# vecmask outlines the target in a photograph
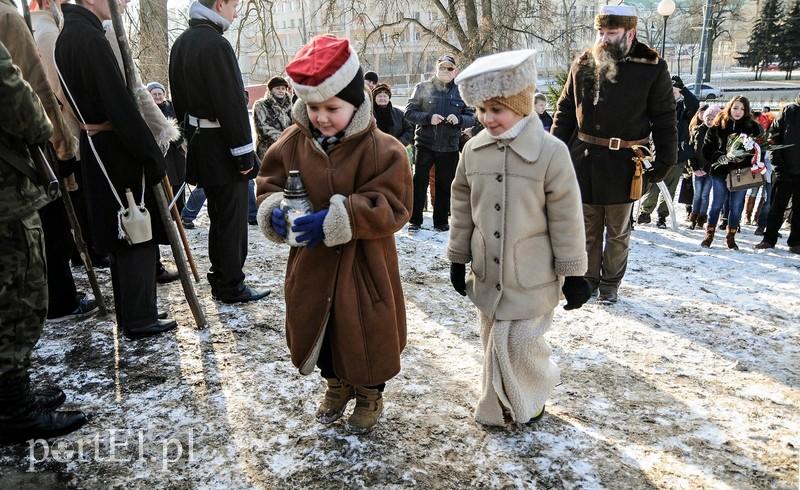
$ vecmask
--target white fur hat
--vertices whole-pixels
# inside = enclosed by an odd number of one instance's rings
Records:
[[[478,58],[458,75],[455,80],[464,101],[471,106],[475,106],[484,101],[494,98],[508,98],[536,85],[537,79],[537,74],[535,62],[535,50],[527,49],[499,53]]]

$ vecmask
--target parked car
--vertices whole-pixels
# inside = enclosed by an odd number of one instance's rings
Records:
[[[705,83],[701,84],[699,99],[704,100],[711,100],[721,98],[723,97],[723,93],[722,89],[713,86]],[[690,90],[692,93],[696,93],[695,88],[697,84],[695,83],[689,83],[691,84],[686,84],[686,88]]]

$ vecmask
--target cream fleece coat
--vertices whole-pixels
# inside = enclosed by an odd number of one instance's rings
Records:
[[[549,313],[556,307],[561,295],[560,286],[564,276],[582,276],[587,268],[583,215],[579,189],[567,147],[560,141],[545,132],[538,117],[529,117],[527,125],[515,139],[495,140],[484,130],[468,142],[461,157],[451,191],[451,225],[448,248],[448,258],[455,263],[471,263],[471,272],[467,280],[467,294],[485,316],[499,320],[520,320],[536,318]]]

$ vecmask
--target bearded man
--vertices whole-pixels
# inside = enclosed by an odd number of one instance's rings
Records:
[[[573,62],[564,88],[558,102],[551,133],[568,144],[581,190],[589,264],[586,276],[594,291],[599,291],[598,302],[609,304],[618,301],[618,289],[627,267],[633,202],[638,198],[631,190],[636,168],[632,146],[648,144],[651,137],[655,150],[655,159],[644,179],[650,183],[660,182],[677,157],[677,135],[673,92],[667,65],[656,52],[636,39],[637,12],[635,8],[627,5],[604,5],[595,19],[596,43]]]

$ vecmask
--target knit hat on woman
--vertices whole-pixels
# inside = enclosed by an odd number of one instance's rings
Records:
[[[533,107],[533,101],[537,75],[534,50],[517,50],[499,53],[479,58],[462,71],[455,80],[464,101],[471,106],[477,106],[487,101],[496,102],[523,116],[531,114]]]
[[[271,78],[268,82],[267,86],[269,90],[272,90],[273,88],[283,86],[288,88],[289,86],[288,82],[283,78],[278,76],[276,76]]]
[[[320,103],[333,97],[337,97],[357,107],[365,101],[364,80],[358,57],[348,40],[330,35],[321,35],[313,38],[297,52],[294,58],[285,68],[296,95],[306,103]]]
[[[387,84],[382,83],[377,85],[376,85],[372,92],[373,99],[380,93],[386,93],[389,97],[391,100],[392,94],[391,89],[389,85]]]

